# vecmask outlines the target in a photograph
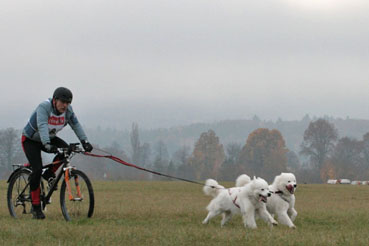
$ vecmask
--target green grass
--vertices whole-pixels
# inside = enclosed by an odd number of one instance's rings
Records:
[[[263,221],[258,221],[258,230],[244,229],[240,216],[233,218],[224,228],[220,228],[220,216],[214,219],[207,225],[200,224],[208,212],[204,210],[211,198],[202,195],[202,186],[180,182],[109,182],[93,181],[96,202],[94,216],[90,219],[83,219],[71,222],[64,221],[58,201],[59,191],[53,195],[53,203],[48,208],[46,220],[40,221],[32,220],[30,216],[23,219],[14,219],[9,216],[6,201],[6,193],[7,185],[4,180],[0,182],[0,245],[241,245],[342,245],[369,245],[369,186],[333,185],[299,185],[296,194],[296,208],[299,213],[295,222],[297,229],[293,230],[281,225],[270,229]],[[226,183],[227,187],[231,187],[232,183]]]

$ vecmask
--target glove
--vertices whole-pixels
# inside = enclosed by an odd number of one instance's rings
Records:
[[[93,150],[93,146],[87,141],[86,140],[82,140],[81,142],[83,147],[86,152],[91,152]]]
[[[52,144],[48,143],[44,145],[45,148],[48,153],[58,153],[58,148],[54,145],[50,145]]]

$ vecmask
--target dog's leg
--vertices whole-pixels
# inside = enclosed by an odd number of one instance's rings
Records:
[[[232,213],[229,211],[227,211],[223,213],[222,216],[223,217],[221,223],[221,227],[223,227],[225,223],[227,223],[232,217]]]
[[[255,220],[255,211],[253,207],[246,209],[243,213],[243,219],[244,225],[246,228],[248,227],[252,229],[256,229],[257,227]]]
[[[297,211],[293,208],[290,208],[288,211],[288,215],[289,215],[292,221],[294,221],[297,215]]]
[[[209,223],[210,219],[220,214],[222,212],[219,210],[215,210],[217,211],[209,211],[208,215],[207,216],[203,221],[202,224],[206,224]]]
[[[290,217],[292,221],[294,221],[297,215],[297,211],[294,209],[295,203],[295,196],[293,196],[295,195],[291,196],[291,202],[289,203],[289,207],[287,211],[287,212]]]
[[[260,207],[262,208],[258,209],[258,213],[263,220],[272,225],[278,225],[278,222],[276,221],[275,220],[266,209],[265,207]]]
[[[281,212],[277,214],[278,218],[278,220],[281,224],[286,225],[291,228],[295,228],[295,226],[288,215],[286,211],[282,211],[284,212]]]

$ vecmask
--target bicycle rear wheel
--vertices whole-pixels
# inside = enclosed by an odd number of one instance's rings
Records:
[[[31,170],[23,168],[16,171],[12,177],[9,182],[7,194],[7,202],[9,211],[11,216],[15,218],[20,218],[26,216],[31,213],[31,209],[32,205],[31,200],[29,180],[29,177],[31,173]]]
[[[64,218],[68,221],[76,219],[85,218],[89,218],[93,215],[94,207],[94,195],[92,186],[90,181],[86,175],[82,171],[78,170],[71,170],[69,173],[69,181],[70,191],[64,178],[60,192],[60,203],[62,211]]]

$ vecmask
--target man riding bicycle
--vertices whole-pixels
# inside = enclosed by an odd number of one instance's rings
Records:
[[[53,97],[39,104],[38,106],[32,114],[26,126],[24,127],[22,135],[22,146],[26,156],[32,169],[32,173],[30,177],[30,183],[32,206],[32,210],[33,218],[38,219],[44,219],[45,217],[42,211],[40,201],[40,188],[41,176],[47,180],[49,184],[52,182],[55,177],[55,173],[62,163],[53,166],[42,173],[42,166],[41,151],[49,153],[57,153],[59,148],[65,148],[69,145],[63,140],[55,135],[61,130],[68,124],[69,124],[81,142],[83,147],[86,152],[91,152],[93,148],[89,142],[83,129],[72,109],[71,104],[73,96],[71,91],[64,87],[59,87],[54,92]],[[53,161],[55,161],[61,158],[57,154]]]

